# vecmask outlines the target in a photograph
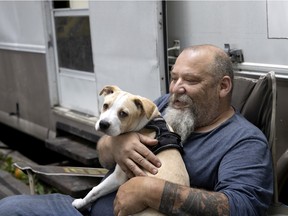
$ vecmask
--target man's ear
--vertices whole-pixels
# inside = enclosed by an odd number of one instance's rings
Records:
[[[220,91],[219,95],[221,98],[226,97],[230,92],[231,94],[232,88],[232,81],[230,77],[228,76],[224,76],[221,81],[220,84]]]
[[[141,109],[144,113],[147,118],[147,119],[151,119],[155,117],[160,114],[157,107],[153,102],[148,99],[140,97],[138,97],[134,99],[134,102],[137,108],[137,109]]]
[[[118,86],[112,85],[108,85],[104,87],[99,94],[100,95],[104,94],[103,95],[105,96],[109,94],[112,94],[117,91],[121,91],[121,90]]]

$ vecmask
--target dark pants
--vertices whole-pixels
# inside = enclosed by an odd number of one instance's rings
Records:
[[[87,215],[87,212],[82,214],[70,204],[75,199],[67,195],[59,194],[48,194],[46,195],[19,195],[11,196],[4,198],[0,201],[0,215],[3,216],[78,216]],[[113,201],[115,196],[115,192],[101,198],[96,202],[92,206],[90,212],[90,216],[113,216]]]

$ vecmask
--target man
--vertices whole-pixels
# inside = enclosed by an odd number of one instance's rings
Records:
[[[262,133],[232,109],[230,104],[232,91],[233,71],[231,63],[225,52],[215,46],[205,45],[187,48],[180,54],[171,72],[170,96],[170,102],[166,111],[167,96],[156,102],[168,122],[182,138],[185,152],[183,156],[190,178],[191,188],[180,186],[154,178],[140,177],[131,178],[128,182],[119,188],[114,204],[114,215],[130,215],[148,206],[156,209],[166,214],[193,215],[263,215],[271,200],[273,180],[271,158],[266,140]],[[154,173],[157,169],[151,165],[159,163],[148,150],[142,150],[141,145],[137,145],[138,138],[135,134],[131,134],[127,143],[127,135],[122,138],[126,141],[115,144],[115,139],[107,136],[105,142],[100,142],[98,146],[101,155],[100,160],[107,167],[113,167],[113,161],[117,161],[130,177],[133,176],[131,169],[136,176],[145,175],[135,162]],[[101,201],[95,204],[95,210],[100,209]],[[126,153],[124,162],[122,158],[124,153],[119,154],[124,149]]]
[[[91,208],[91,215],[131,215],[149,207],[168,215],[264,215],[271,201],[273,190],[273,175],[271,157],[266,138],[261,131],[245,119],[230,106],[233,82],[233,69],[229,58],[223,50],[211,45],[201,45],[187,48],[180,54],[171,72],[170,95],[166,95],[158,99],[156,103],[168,122],[181,137],[183,141],[184,149],[183,158],[190,177],[190,187],[185,187],[155,178],[146,176],[141,167],[155,174],[161,163],[155,155],[141,143],[148,145],[155,145],[157,141],[140,135],[136,133],[130,133],[116,137],[105,136],[97,144],[102,165],[108,168],[112,168],[116,161],[126,173],[132,178],[120,187],[117,193],[113,193],[99,199]],[[0,202],[0,215],[13,215],[16,211],[13,206],[19,205],[30,215],[49,215],[69,215],[79,215],[68,204],[72,199],[63,195],[48,195],[45,197],[39,196],[20,198],[12,197]],[[33,207],[28,207],[28,202],[35,202]],[[53,201],[49,202],[49,196]]]

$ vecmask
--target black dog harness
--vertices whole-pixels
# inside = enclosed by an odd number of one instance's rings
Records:
[[[158,141],[158,143],[156,146],[150,147],[150,150],[155,154],[157,154],[162,151],[167,149],[174,148],[178,149],[182,154],[183,152],[183,147],[181,141],[181,137],[177,134],[173,132],[170,131],[165,120],[164,120],[162,116],[159,116],[150,121],[145,127],[146,128],[155,130],[156,134],[155,139],[159,140]]]

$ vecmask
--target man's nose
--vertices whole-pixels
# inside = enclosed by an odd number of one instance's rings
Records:
[[[184,91],[186,91],[184,86],[183,85],[183,84],[180,79],[172,86],[171,92],[172,90],[171,94],[172,93],[182,94],[186,92]]]

